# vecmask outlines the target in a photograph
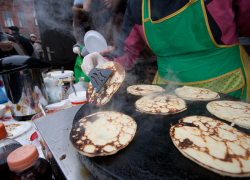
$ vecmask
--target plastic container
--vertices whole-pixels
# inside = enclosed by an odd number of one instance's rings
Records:
[[[59,79],[59,83],[62,83],[63,81],[67,81],[71,82],[72,85],[74,82],[74,78],[73,74],[74,72],[69,70],[65,70],[63,73],[60,71],[55,71],[49,72],[46,74],[51,74],[51,76],[56,78]]]
[[[20,143],[12,139],[8,138],[7,137],[7,130],[6,132],[4,124],[0,123],[0,179],[9,179],[10,171],[7,164],[7,158],[10,153],[18,148],[22,146]]]
[[[84,77],[80,77],[79,80],[79,82],[74,84],[74,85],[76,92],[82,91],[86,91],[88,84],[89,83],[84,81]],[[73,89],[71,88],[73,87],[70,87],[67,92],[65,96],[65,98],[68,98],[70,94],[74,93]]]
[[[9,168],[11,172],[10,177],[10,179],[25,180],[36,179],[47,180],[51,180],[52,178],[52,170],[51,166],[48,161],[42,158],[39,158],[39,154],[35,145],[26,145],[24,146],[19,148],[10,153],[8,157],[7,156],[7,161]]]
[[[78,91],[80,92],[76,92],[77,96],[76,97],[75,93],[70,94],[69,96],[69,100],[71,101],[72,106],[81,105],[87,102],[86,93],[86,91]]]

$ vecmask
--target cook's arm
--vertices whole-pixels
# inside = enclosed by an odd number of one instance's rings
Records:
[[[114,51],[108,54],[104,55],[104,57],[119,63],[123,66],[125,70],[130,70],[134,65],[137,59],[142,51],[145,44],[144,40],[143,39],[140,34],[141,24],[135,23],[135,21],[131,12],[135,10],[130,6],[130,0],[128,2],[128,3],[126,11],[124,16],[124,20],[122,26],[122,30],[117,39],[117,43]],[[140,10],[137,9],[138,14]]]
[[[239,37],[240,37],[249,41],[250,37],[250,2],[249,0],[237,0],[235,3],[236,10],[237,14],[236,13],[237,21],[237,25],[239,29]],[[247,44],[243,44],[243,46],[248,54],[250,55],[250,43],[245,43]]]
[[[250,37],[250,1],[248,0],[237,0],[235,3],[236,7],[237,15],[236,13],[237,21],[237,25],[240,31],[239,34],[240,37]]]
[[[76,39],[79,44],[84,45],[84,36],[86,31],[90,30],[91,26],[92,20],[89,14],[89,11],[87,11],[83,8],[83,4],[77,4],[72,7],[72,8],[74,24],[73,27],[73,32]]]

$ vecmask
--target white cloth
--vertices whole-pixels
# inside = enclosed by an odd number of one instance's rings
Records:
[[[80,55],[80,47],[79,46],[75,46],[74,48],[73,46],[73,52],[78,55]]]

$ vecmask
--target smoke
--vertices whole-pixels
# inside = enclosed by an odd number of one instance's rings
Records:
[[[57,0],[54,0],[50,1],[34,1],[36,16],[38,20],[39,28],[43,28],[49,31],[54,30],[60,32],[60,33],[70,37],[74,36],[73,35],[73,19],[72,10],[73,2],[74,1],[70,2],[67,0],[55,1]]]

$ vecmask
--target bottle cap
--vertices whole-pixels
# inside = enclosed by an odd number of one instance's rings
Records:
[[[3,123],[0,123],[0,140],[1,140],[7,136],[7,132]]]
[[[32,145],[26,145],[17,149],[10,153],[8,157],[7,158],[7,162],[10,170],[14,172],[21,171],[26,169],[33,165],[37,160],[39,156],[39,154],[37,150],[36,146]]]

